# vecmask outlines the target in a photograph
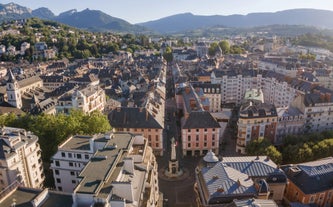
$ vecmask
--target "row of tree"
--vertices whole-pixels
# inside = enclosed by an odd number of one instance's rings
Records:
[[[97,111],[94,112],[89,115],[84,114],[82,111],[72,110],[69,115],[62,114],[52,115],[46,115],[44,114],[36,116],[25,114],[27,115],[18,116],[11,114],[7,115],[7,114],[0,116],[0,126],[6,126],[22,128],[32,132],[39,137],[39,142],[42,152],[42,158],[45,163],[49,163],[51,157],[56,153],[58,145],[68,138],[72,135],[79,134],[90,135],[111,130],[109,122],[106,116],[101,113]]]
[[[248,155],[265,155],[269,156],[272,160],[279,164],[298,163],[306,162],[315,160],[320,159],[326,157],[332,156],[333,152],[333,131],[324,131],[326,132],[300,135],[290,135],[285,138],[283,144],[277,148],[271,144],[268,140],[262,138],[253,141],[246,147],[246,151]]]
[[[208,55],[212,57],[216,55],[217,51],[218,53],[220,48],[222,52],[224,54],[241,54],[245,52],[244,48],[240,47],[242,46],[234,45],[230,46],[229,42],[225,40],[223,40],[217,43],[218,42],[215,42],[211,43],[209,48],[208,51]]]

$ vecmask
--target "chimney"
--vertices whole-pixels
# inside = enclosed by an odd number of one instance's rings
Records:
[[[149,118],[149,114],[147,109],[146,111],[146,120],[147,122]]]
[[[185,89],[186,94],[189,94],[190,92],[190,87],[188,86],[186,86]]]

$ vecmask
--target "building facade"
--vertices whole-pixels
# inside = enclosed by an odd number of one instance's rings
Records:
[[[248,99],[241,105],[239,114],[239,118],[237,124],[238,128],[236,148],[236,152],[243,154],[245,154],[245,149],[248,143],[261,137],[269,140],[274,144],[276,131],[278,120],[278,118],[275,106],[271,104],[262,103],[261,101],[252,99],[252,100]]]
[[[79,182],[72,195],[73,199],[73,206],[117,206],[121,207],[132,206],[148,206],[146,207],[160,206],[160,195],[158,183],[157,163],[152,150],[148,145],[147,140],[141,136],[137,136],[127,133],[112,133],[102,138],[94,139],[94,143],[96,151],[89,161],[78,176]]]
[[[333,206],[333,188],[331,184],[333,181],[333,157],[329,157],[320,160],[303,163],[292,165],[287,165],[281,167],[285,172],[288,178],[288,184],[286,189],[285,196],[287,201],[292,203],[296,202],[297,203],[313,205],[324,207]]]
[[[43,188],[43,182],[45,178],[43,170],[43,166],[41,156],[41,151],[40,147],[38,143],[38,137],[27,131],[19,128],[3,127],[1,129],[0,142],[1,140],[0,148],[0,188],[1,190],[5,188],[15,182],[19,182],[23,186],[31,188]]]
[[[97,86],[90,85],[82,89],[77,88],[73,90],[70,91],[63,96],[58,99],[58,104],[57,102],[56,109],[57,113],[64,113],[68,114],[72,108],[73,109],[82,110],[84,113],[89,114],[96,110],[101,111],[101,113],[104,109],[106,101],[105,91],[101,88]]]
[[[153,115],[149,113],[147,109],[145,108],[118,107],[110,112],[108,115],[109,122],[112,127],[114,132],[129,132],[135,134],[141,134],[148,139],[148,145],[152,148],[155,155],[163,156],[163,128]]]

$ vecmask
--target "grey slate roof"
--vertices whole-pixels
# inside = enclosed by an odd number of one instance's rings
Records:
[[[40,189],[36,189],[22,188],[20,187],[17,189],[11,194],[2,201],[0,205],[3,207],[8,207],[12,206],[13,200],[14,198],[16,201],[16,207],[33,207],[31,201],[37,197],[41,191]],[[43,207],[71,207],[73,203],[71,194],[64,194],[60,192],[56,192],[50,191],[48,193],[48,197],[46,197],[45,201],[40,205],[38,206]]]
[[[274,200],[259,199],[251,198],[252,199],[242,200],[237,200],[233,201],[233,203],[229,206],[227,207],[257,207],[261,206],[266,207],[278,207]]]
[[[194,111],[190,113],[188,118],[186,119],[184,124],[182,128],[184,129],[203,128],[220,128],[220,126],[219,124],[209,112],[205,111]]]
[[[113,110],[108,114],[108,118],[111,126],[115,128],[149,128],[162,129],[162,127],[150,113],[144,108],[121,107]]]
[[[260,101],[252,99],[247,99],[240,107],[240,116],[243,118],[263,117],[266,117],[277,116],[277,113],[276,108],[273,104],[263,103]]]
[[[279,169],[275,163],[270,159],[269,159],[265,156],[248,156],[244,157],[224,157],[222,161],[225,164],[237,170],[250,176],[251,177],[265,177],[267,181],[267,182],[271,183],[272,182],[277,182],[282,183],[286,182],[286,177],[283,171]],[[277,179],[273,179],[274,176]]]
[[[281,167],[285,172],[289,180],[297,186],[306,194],[312,194],[324,191],[333,188],[333,157],[329,157],[320,160],[304,163],[296,165],[290,165]]]
[[[228,166],[221,162],[218,162],[214,167],[210,168],[203,168],[201,172],[204,180],[206,184],[210,198],[211,199],[215,197],[221,197],[233,195],[236,196],[244,194],[248,196],[256,196],[257,192],[252,180],[248,178],[248,175],[240,172]]]

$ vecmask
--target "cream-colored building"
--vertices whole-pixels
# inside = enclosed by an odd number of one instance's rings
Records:
[[[34,188],[42,188],[45,177],[43,173],[43,167],[41,157],[41,151],[40,147],[38,143],[38,137],[30,132],[20,128],[2,127],[1,130],[0,141],[1,139],[0,150],[0,190],[2,190],[15,182],[18,182],[25,187]]]
[[[106,101],[105,91],[101,88],[97,86],[90,85],[82,89],[76,88],[75,89],[70,91],[63,96],[58,99],[58,104],[57,102],[56,109],[57,113],[69,113],[71,109],[74,109],[81,110],[85,113],[89,114],[94,111],[97,110],[102,112],[104,109]]]
[[[109,133],[105,134],[99,134],[92,136],[78,136],[72,137],[59,146],[59,150],[53,157],[53,162],[51,165],[54,175],[56,185],[58,189],[63,191],[72,192],[73,202],[73,206],[117,206],[121,207],[140,206],[154,207],[160,205],[160,194],[158,184],[158,180],[157,163],[151,147],[149,147],[147,139],[140,135],[135,135],[128,133]],[[70,175],[72,171],[75,175]]]

